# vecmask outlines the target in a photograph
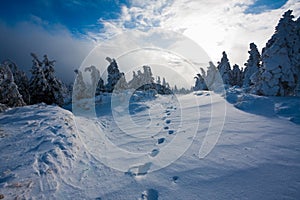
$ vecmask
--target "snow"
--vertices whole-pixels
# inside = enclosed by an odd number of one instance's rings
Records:
[[[243,93],[242,90],[233,89],[223,96],[211,92],[199,91],[195,94],[158,96],[154,98],[141,98],[129,101],[129,112],[116,106],[111,108],[112,95],[103,95],[103,99],[97,96],[94,110],[88,105],[91,101],[81,101],[88,112],[80,116],[58,107],[42,104],[10,109],[0,113],[0,194],[4,195],[4,199],[149,199],[153,200],[162,199],[300,199],[300,171],[299,97],[262,97]],[[121,105],[127,99],[119,99]],[[92,111],[97,113],[91,116]],[[125,135],[122,129],[126,129]]]

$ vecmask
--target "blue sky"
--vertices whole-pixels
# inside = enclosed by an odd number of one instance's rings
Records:
[[[5,1],[5,0],[1,2],[0,13],[0,19],[10,25],[14,25],[21,21],[35,21],[38,19],[50,24],[61,24],[65,26],[74,34],[80,33],[83,34],[87,31],[97,31],[103,27],[103,23],[99,23],[99,19],[106,20],[118,20],[121,14],[122,6],[130,7],[131,5],[130,0],[95,0],[91,1],[73,0],[26,0],[28,1],[20,0],[11,0]],[[253,13],[255,14],[265,12],[266,10],[277,9],[284,5],[288,0],[255,0],[245,11],[245,13]],[[129,28],[134,28],[128,22],[124,25]]]
[[[125,5],[129,6],[128,1],[124,0],[105,0],[83,1],[61,0],[54,0],[50,1],[40,0],[30,0],[26,1],[22,0],[11,0],[7,1],[2,1],[0,9],[0,18],[10,25],[14,25],[21,21],[35,21],[38,19],[42,20],[47,23],[52,24],[61,24],[65,26],[74,34],[80,33],[84,34],[87,30],[91,30],[103,28],[102,24],[97,22],[99,19],[108,20],[118,19],[121,12],[121,6]]]
[[[246,61],[249,42],[255,42],[261,48],[271,36],[280,17],[288,9],[293,9],[295,17],[299,16],[300,10],[300,4],[298,0],[209,0],[151,0],[147,1],[141,0],[93,0],[89,1],[73,0],[2,0],[0,8],[0,61],[8,58],[13,60],[24,70],[30,69],[31,63],[30,52],[35,52],[40,56],[47,54],[52,58],[57,60],[58,74],[63,77],[69,76],[74,69],[79,67],[84,59],[95,46],[110,36],[121,33],[129,29],[147,32],[148,30],[158,28],[175,31],[195,41],[204,49],[215,63],[220,59],[222,51],[226,51],[232,64],[237,63],[241,66]]]

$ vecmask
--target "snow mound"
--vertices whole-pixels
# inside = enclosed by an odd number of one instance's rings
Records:
[[[201,95],[192,94],[179,96],[177,100],[167,96],[158,96],[154,101],[135,102],[150,109],[134,111],[131,116],[139,127],[130,122],[129,116],[120,120],[118,125],[111,113],[110,103],[96,103],[97,117],[91,118],[75,116],[70,112],[55,106],[49,106],[42,104],[5,110],[0,116],[0,197],[6,199],[123,199],[188,199],[299,199],[300,193],[300,153],[299,146],[300,142],[299,125],[287,122],[286,117],[268,117],[242,112],[218,94],[212,92]],[[272,101],[275,106],[275,114],[290,116],[291,112],[300,108],[296,98],[275,98],[263,99],[258,96],[244,96],[242,91],[235,90],[226,97],[236,104],[244,101],[243,105],[253,106],[256,100],[260,101],[262,106]],[[213,125],[222,127],[222,132],[211,152],[200,160],[198,154],[207,134],[210,127],[212,116],[215,121]],[[188,143],[190,145],[178,159],[167,160],[180,152],[180,147]],[[100,141],[96,132],[100,127],[104,138]],[[226,115],[225,124],[221,123],[223,119],[224,106],[226,106]],[[152,123],[145,129],[144,125],[150,117]],[[126,128],[132,135],[124,134],[121,128]],[[118,148],[108,148],[111,142]],[[160,166],[161,163],[167,161],[169,165]],[[197,127],[195,136],[190,134]]]
[[[296,124],[300,124],[300,97],[270,97],[260,96],[252,94],[244,93],[242,89],[235,88],[231,88],[226,91],[226,95],[225,99],[232,104],[237,108],[243,111],[254,114],[269,117],[273,117],[275,116],[286,119]]]
[[[55,193],[59,189],[60,185],[64,183],[63,176],[67,171],[72,169],[72,162],[75,160],[78,149],[78,139],[76,135],[75,126],[72,113],[55,106],[48,106],[43,104],[10,109],[0,115],[1,132],[0,145],[1,151],[0,164],[0,192],[6,199],[29,199],[34,195],[31,193],[37,193],[36,199],[56,198]]]

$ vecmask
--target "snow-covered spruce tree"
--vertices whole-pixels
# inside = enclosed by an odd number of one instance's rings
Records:
[[[228,60],[226,52],[225,51],[222,53],[222,57],[220,62],[218,62],[218,64],[217,68],[223,80],[223,84],[228,85],[230,85],[231,79],[231,70],[229,60]]]
[[[5,65],[1,64],[0,67],[0,103],[10,107],[24,106],[25,104],[20,93],[19,93],[17,85],[15,84],[13,74],[10,69],[8,65]]]
[[[28,90],[29,85],[29,81],[27,76],[26,76],[25,72],[21,71],[15,63],[10,60],[5,60],[3,63],[3,64],[8,66],[10,69],[13,75],[15,84],[18,86],[19,93],[22,95],[22,98],[26,104],[29,104],[30,99],[29,88]]]
[[[137,82],[139,82],[138,77],[138,76],[134,70],[133,72],[132,78],[128,83],[128,87],[134,89],[138,88],[139,83]]]
[[[105,92],[105,87],[103,79],[100,77],[98,83],[97,82],[96,93],[94,94],[99,95],[104,92]]]
[[[199,73],[193,78],[197,81],[195,81],[195,86],[193,88],[194,91],[203,90],[208,90],[205,80],[206,76],[207,76],[203,68],[200,68],[201,72],[201,74]]]
[[[258,73],[260,65],[261,57],[256,45],[254,43],[250,43],[250,51],[248,51],[249,55],[249,57],[246,63],[245,64],[244,75],[243,86],[244,88],[248,88],[254,83],[251,83],[251,76],[253,81],[254,79],[255,81],[254,76],[257,76],[256,72],[257,73]]]
[[[233,69],[231,71],[231,78],[230,82],[231,86],[237,86],[241,87],[243,84],[243,72],[236,63],[233,67]]]
[[[295,30],[295,38],[294,40],[295,44],[293,50],[293,55],[292,62],[296,68],[296,83],[295,94],[296,96],[300,96],[300,15],[296,21]]]
[[[172,91],[169,84],[166,80],[164,76],[162,82],[162,83],[160,91],[157,92],[160,94],[172,94]]]
[[[48,100],[44,102],[48,104],[52,104],[54,103],[60,106],[62,106],[64,103],[64,91],[66,91],[67,90],[65,85],[58,79],[57,79],[55,75],[54,64],[56,62],[55,60],[51,61],[49,61],[47,55],[44,55],[44,59],[43,62],[44,66],[43,70],[45,78],[47,82],[47,87],[46,92],[47,90],[47,97],[46,97]]]
[[[115,90],[119,91],[119,92],[127,89],[128,88],[128,84],[126,80],[125,75],[124,73],[121,73],[121,76],[118,81],[116,85],[115,86]]]
[[[119,70],[117,63],[115,60],[116,59],[112,59],[108,57],[105,59],[109,62],[109,66],[107,68],[108,75],[106,87],[106,91],[111,93],[114,89],[115,86],[119,80],[121,78],[122,74]]]
[[[154,79],[151,68],[150,66],[143,66],[143,78],[145,83],[148,84],[152,84],[154,83]]]
[[[79,70],[74,70],[74,71],[76,74],[75,82],[74,83],[72,97],[74,100],[78,100],[86,98],[88,98],[87,93],[87,88],[85,82],[84,83],[82,72]]]
[[[31,53],[31,55],[33,58],[32,62],[33,62],[32,68],[31,71],[31,78],[29,83],[30,99],[30,103],[33,104],[44,102],[45,103],[50,103],[48,100],[48,93],[47,95],[48,87],[48,83],[45,77],[43,67],[43,62],[41,62],[35,54]]]
[[[100,76],[100,72],[96,67],[92,65],[93,66],[87,67],[83,70],[86,72],[89,72],[90,74],[91,82],[91,86],[89,87],[87,87],[87,93],[91,94],[89,95],[92,96],[95,94],[98,95],[100,91],[97,92],[97,89],[100,79],[102,80],[102,85],[103,83],[103,81]]]
[[[294,95],[297,83],[297,67],[299,64],[297,58],[299,55],[299,51],[295,53],[295,46],[297,42],[296,38],[298,38],[296,30],[296,23],[293,19],[292,11],[290,10],[285,12],[275,29],[275,32],[271,38],[267,43],[265,47],[262,52],[262,65],[257,81],[254,86],[252,92],[256,93],[260,95],[273,96],[285,96]]]
[[[206,77],[204,78],[205,80],[205,82],[207,86],[208,90],[214,90],[215,86],[216,76],[218,72],[217,67],[213,64],[210,60],[209,65],[207,69]]]

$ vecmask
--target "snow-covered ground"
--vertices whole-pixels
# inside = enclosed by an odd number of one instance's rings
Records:
[[[42,104],[12,109],[0,114],[0,195],[6,199],[116,199],[124,200],[139,199],[163,200],[188,199],[300,199],[300,153],[299,98],[271,98],[246,95],[231,91],[226,97],[230,104],[221,95],[207,92],[178,96],[161,96],[145,101],[141,99],[131,101],[128,112],[122,105],[122,101],[117,101],[111,110],[111,102],[104,100],[96,105],[96,117],[75,116],[70,112],[61,108]]]

